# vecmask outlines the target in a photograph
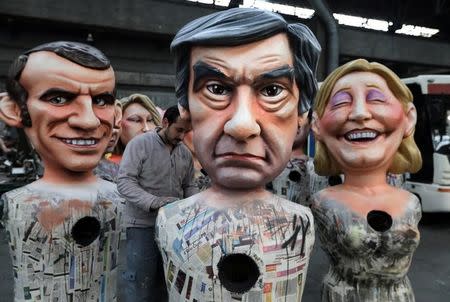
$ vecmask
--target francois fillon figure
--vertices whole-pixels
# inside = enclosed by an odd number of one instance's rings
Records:
[[[310,30],[304,24],[289,24],[278,14],[256,9],[237,8],[219,12],[199,18],[184,26],[176,35],[171,46],[176,58],[176,92],[182,116],[192,121],[194,147],[201,165],[211,179],[211,187],[191,197],[167,205],[160,209],[157,220],[156,238],[164,260],[166,281],[170,301],[279,301],[301,301],[310,254],[314,243],[314,226],[312,214],[308,208],[281,198],[265,190],[265,185],[282,171],[289,159],[297,130],[302,121],[302,114],[310,109],[317,87],[315,72],[321,47]]]
[[[32,183],[4,194],[1,199],[3,210],[2,222],[7,232],[14,273],[14,301],[56,301],[60,302],[85,301],[103,301],[108,302],[117,300],[116,285],[118,270],[119,239],[121,214],[117,209],[121,199],[113,183],[95,177],[93,173],[109,142],[118,112],[114,104],[115,76],[109,61],[102,52],[92,46],[73,42],[54,42],[38,46],[19,56],[11,65],[7,81],[7,96],[0,100],[0,118],[11,126],[24,128],[25,133],[42,160],[45,170],[42,178]]]

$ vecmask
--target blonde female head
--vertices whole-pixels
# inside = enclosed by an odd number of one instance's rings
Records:
[[[351,73],[358,72],[366,72],[373,73],[384,79],[389,89],[398,101],[401,103],[405,113],[408,109],[413,98],[411,92],[403,82],[399,79],[397,75],[384,65],[374,62],[369,62],[363,59],[357,59],[339,67],[330,74],[322,84],[317,94],[314,108],[315,114],[315,119],[320,120],[323,115],[330,100],[332,91],[339,79]],[[388,172],[395,173],[416,172],[421,168],[422,162],[420,153],[414,141],[413,137],[414,129],[408,135],[404,137],[395,155],[389,168]],[[344,173],[323,142],[317,140],[316,145],[316,152],[314,161],[316,172],[321,175],[334,175]]]

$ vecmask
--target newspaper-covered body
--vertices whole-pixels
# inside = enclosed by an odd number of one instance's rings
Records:
[[[3,216],[2,221],[6,229],[13,265],[15,302],[29,301],[73,302],[82,301],[99,301],[109,302],[117,300],[117,282],[121,216],[119,205],[122,200],[114,184],[100,179],[94,184],[84,185],[51,185],[38,181],[4,194],[2,198],[3,208]]]
[[[315,193],[327,187],[328,187],[328,178],[316,174],[314,170],[313,158],[309,158],[305,156],[304,158],[296,158],[290,159],[285,168],[270,184],[269,191],[281,197],[308,207],[311,205],[312,197]]]
[[[301,301],[310,255],[314,242],[314,224],[312,215],[309,209],[271,194],[270,200],[255,200],[240,206],[220,209],[209,206],[201,198],[202,194],[197,194],[190,198],[173,203],[160,209],[157,221],[156,238],[163,256],[166,280],[170,301],[236,301],[267,302],[286,301]],[[246,254],[258,265],[260,274],[256,282],[250,290],[244,293],[233,293],[225,288],[219,279],[218,263],[224,256],[232,254]]]

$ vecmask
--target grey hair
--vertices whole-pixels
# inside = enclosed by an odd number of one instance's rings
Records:
[[[210,46],[235,46],[249,43],[265,39],[280,33],[286,33],[293,51],[295,76],[296,83],[300,90],[299,113],[302,114],[311,108],[317,90],[316,71],[321,49],[320,45],[315,36],[307,26],[301,23],[289,24],[278,14],[263,10],[247,8],[235,8],[208,15],[197,19],[184,26],[176,35],[171,44],[171,51],[175,54],[176,76],[176,96],[180,105],[188,110],[188,87],[190,72],[190,48],[195,45]]]

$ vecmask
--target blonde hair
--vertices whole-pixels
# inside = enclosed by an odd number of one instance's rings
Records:
[[[344,76],[353,72],[369,72],[377,74],[383,78],[394,95],[400,101],[406,113],[409,104],[413,99],[412,93],[409,89],[392,70],[381,64],[374,62],[369,62],[363,59],[357,59],[340,66],[329,75],[322,84],[316,97],[314,109],[319,119],[323,116],[326,107],[329,101],[331,93],[337,81]],[[387,172],[398,174],[408,172],[415,173],[422,167],[422,160],[420,152],[414,140],[414,130],[409,136],[403,139]],[[320,175],[336,175],[342,173],[337,163],[330,154],[325,144],[317,140],[316,143],[316,151],[314,159],[315,170]]]
[[[161,117],[158,110],[157,110],[156,106],[153,102],[148,96],[141,94],[135,93],[137,94],[131,94],[130,96],[122,98],[119,100],[122,109],[122,113],[125,113],[126,108],[132,104],[137,103],[143,106],[151,115],[154,122],[157,127],[161,127]],[[123,154],[125,147],[120,139],[119,140],[114,150],[113,154]]]

